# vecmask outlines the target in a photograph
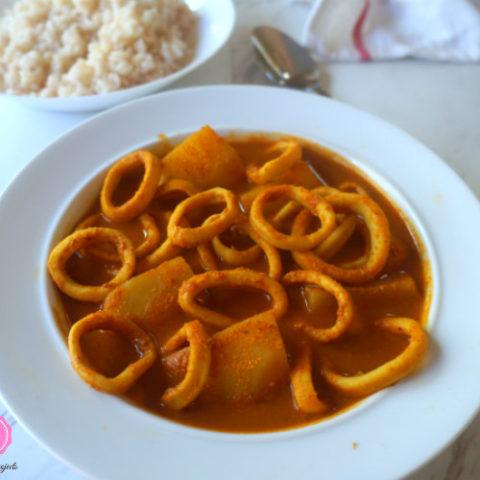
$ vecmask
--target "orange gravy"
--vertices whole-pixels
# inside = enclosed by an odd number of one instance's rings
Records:
[[[395,357],[405,348],[408,340],[375,328],[372,322],[383,316],[406,316],[422,321],[428,308],[428,267],[411,227],[391,202],[371,183],[353,168],[342,162],[337,161],[338,155],[328,150],[302,141],[303,159],[320,167],[318,174],[324,182],[333,187],[338,187],[346,181],[352,181],[364,188],[383,209],[388,218],[392,235],[404,248],[406,258],[398,264],[387,268],[381,276],[382,281],[408,274],[415,282],[417,292],[399,297],[393,292],[386,298],[365,298],[354,293],[355,313],[353,323],[347,334],[335,341],[323,344],[312,341],[292,327],[292,320],[301,317],[314,326],[325,327],[334,324],[336,307],[335,301],[322,307],[321,311],[309,310],[304,287],[294,285],[285,287],[289,298],[289,311],[278,322],[290,363],[303,344],[309,343],[313,351],[313,380],[316,389],[332,408],[322,415],[302,413],[296,410],[288,382],[261,400],[254,403],[235,403],[200,397],[179,413],[162,406],[160,399],[166,388],[173,386],[159,357],[153,367],[123,396],[130,402],[153,413],[180,423],[211,430],[234,432],[262,432],[283,430],[311,423],[336,414],[351,407],[361,399],[341,394],[323,380],[319,368],[319,358],[329,359],[338,372],[350,375],[376,367]],[[93,365],[106,375],[115,375],[138,355],[133,347],[113,333],[97,331],[83,339],[82,347]],[[269,300],[264,294],[240,289],[217,288],[201,295],[200,300],[210,308],[241,320],[269,308]],[[87,284],[102,283],[111,273],[112,265],[100,264],[76,255],[68,263],[68,272],[74,278]],[[265,161],[264,150],[270,141],[259,136],[230,140],[245,164]],[[78,302],[60,293],[63,309],[61,313],[70,325],[87,314],[98,309],[101,305]],[[152,334],[157,345],[164,343],[189,317],[179,309],[177,315]],[[315,176],[305,163],[291,174],[291,182],[311,188],[320,185],[319,177]],[[344,248],[343,257],[356,256],[364,247],[361,235],[354,235]],[[142,241],[143,233],[137,221],[121,227],[137,245]],[[244,237],[224,234],[222,240],[239,248],[248,248],[252,243]],[[162,210],[172,206],[152,204],[148,211],[154,215],[161,227],[165,226]],[[195,274],[203,271],[195,249],[185,255]],[[284,272],[297,268],[288,252],[282,251]],[[232,190],[239,194],[252,187],[246,181]],[[267,271],[266,262],[264,258],[249,268]],[[121,190],[130,191],[137,179],[133,178],[131,184],[123,181]],[[98,201],[85,216],[99,211]],[[118,224],[104,220],[104,224],[117,228]],[[105,351],[110,353],[102,359]],[[191,221],[201,222],[202,218]]]

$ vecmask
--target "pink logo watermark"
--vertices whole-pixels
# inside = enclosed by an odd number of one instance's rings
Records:
[[[0,454],[3,454],[11,443],[11,439],[12,435],[11,434],[12,430],[10,426],[4,418],[4,417],[0,416]]]

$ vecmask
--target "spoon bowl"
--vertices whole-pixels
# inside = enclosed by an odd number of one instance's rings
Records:
[[[303,89],[324,95],[329,96],[322,85],[323,76],[322,71],[322,66],[305,47],[302,46],[290,37],[276,28],[268,26],[258,26],[252,30],[251,39],[258,61],[268,79],[280,85]]]

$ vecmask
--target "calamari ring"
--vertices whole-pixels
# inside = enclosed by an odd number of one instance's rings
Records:
[[[155,251],[148,255],[138,262],[134,273],[142,273],[159,265],[164,262],[177,256],[181,255],[182,249],[174,244],[168,237]]]
[[[99,213],[91,215],[77,225],[74,230],[80,230],[85,228],[94,227],[98,226],[99,219],[100,221],[102,217],[103,216]]]
[[[258,194],[266,190],[269,187],[265,185],[255,185],[257,186],[252,186],[245,192],[239,194],[240,201],[243,211],[247,214],[250,212],[251,205]]]
[[[356,193],[362,195],[369,196],[367,191],[360,185],[355,182],[351,181],[347,182],[345,182],[340,185],[339,190],[340,190],[346,193]]]
[[[341,262],[338,266],[342,267],[346,269],[351,269],[359,267],[363,265],[368,261],[370,253],[370,245],[371,239],[369,230],[366,224],[361,219],[357,218],[356,221],[356,229],[362,237],[364,242],[364,248],[362,254],[353,260]],[[391,239],[390,241],[390,249],[391,247]],[[324,260],[329,260],[325,258]]]
[[[265,240],[278,248],[288,250],[303,251],[310,250],[324,240],[334,229],[336,225],[335,214],[331,205],[320,196],[300,186],[284,185],[280,185],[271,187],[264,191],[253,201],[250,213],[250,223],[257,233]],[[282,233],[268,223],[264,216],[263,212],[265,204],[272,200],[275,200],[285,195],[293,199],[319,218],[321,222],[321,226],[317,231],[310,234],[297,234],[287,235]]]
[[[90,386],[100,391],[113,394],[125,393],[152,365],[156,358],[156,350],[153,341],[148,334],[132,321],[111,312],[103,311],[96,311],[75,323],[69,331],[68,340],[68,345],[71,362],[73,367],[82,379]],[[82,336],[90,331],[99,329],[112,330],[117,332],[132,342],[141,355],[138,360],[130,364],[120,373],[114,377],[107,377],[87,366],[88,362],[81,348],[80,340]]]
[[[158,197],[165,196],[173,192],[178,192],[185,193],[189,197],[199,192],[199,189],[190,182],[182,179],[170,179],[156,196]],[[201,263],[206,270],[218,270],[218,265],[215,256],[210,246],[207,242],[198,245],[197,250]],[[182,226],[191,226],[186,219],[183,219]],[[214,215],[207,218],[206,222],[215,220]]]
[[[189,356],[186,374],[181,382],[174,387],[167,389],[161,397],[162,402],[167,406],[175,410],[181,410],[192,402],[199,394],[207,381],[210,369],[211,359],[211,341],[203,326],[198,320],[194,320],[183,325],[161,348],[161,352],[163,356],[167,356],[177,350],[188,341],[189,345]]]
[[[331,234],[314,250],[316,255],[325,260],[329,260],[338,253],[351,237],[354,232],[357,225],[357,218],[353,215],[346,215]]]
[[[178,179],[174,178],[169,180],[164,184],[160,185],[156,190],[154,198],[157,199],[168,195],[174,193],[184,193],[188,197],[192,196],[198,193],[201,190],[190,182],[182,179]]]
[[[281,225],[283,222],[297,213],[301,210],[301,205],[294,201],[290,201],[285,205],[273,216],[272,220],[272,224],[277,227]],[[332,187],[322,185],[311,190],[314,193],[320,195],[324,197],[331,194],[340,192],[339,190]]]
[[[353,396],[364,396],[369,395],[396,382],[408,374],[418,366],[425,356],[428,349],[429,340],[427,335],[420,323],[413,319],[400,317],[400,318],[386,317],[377,321],[376,325],[381,328],[395,333],[399,333],[410,337],[409,344],[402,353],[393,359],[378,367],[366,373],[347,377],[337,373],[327,364],[323,366],[323,375],[326,381],[345,394]]]
[[[167,237],[155,251],[138,262],[137,263],[135,272],[136,274],[141,273],[157,266],[164,262],[182,254],[182,248],[174,245],[170,238]],[[161,221],[168,223],[168,221],[172,213],[172,212],[166,211],[162,212]],[[189,225],[186,219],[182,219],[181,224],[185,226]]]
[[[210,240],[215,236],[220,234],[230,226],[240,214],[240,210],[236,196],[230,191],[221,187],[217,187],[194,195],[186,199],[177,205],[170,218],[168,223],[167,230],[168,236],[174,244],[186,248],[191,248]],[[192,208],[201,208],[212,203],[217,203],[222,202],[227,204],[222,212],[214,215],[215,219],[211,221],[204,221],[202,225],[197,227],[181,227],[181,221],[185,213]]]
[[[254,242],[258,244],[265,254],[267,259],[269,268],[268,275],[275,280],[279,280],[282,275],[282,262],[281,257],[277,249],[261,238],[249,225],[248,228],[248,234]]]
[[[261,257],[261,249],[258,245],[254,245],[246,249],[241,250],[225,245],[218,235],[211,240],[214,251],[222,260],[230,265],[237,267],[256,262]],[[251,230],[247,222],[242,222],[231,226],[231,228],[250,237]]]
[[[53,280],[59,289],[67,295],[78,300],[88,302],[100,302],[114,288],[129,279],[135,268],[135,256],[133,247],[129,239],[119,231],[113,229],[96,227],[90,227],[74,232],[57,244],[51,253],[48,262],[48,269]],[[69,277],[66,272],[66,262],[74,253],[97,243],[114,243],[123,264],[113,279],[99,286],[88,286],[79,284]]]
[[[145,240],[139,245],[135,249],[135,254],[137,258],[141,258],[147,255],[157,248],[161,240],[161,234],[159,229],[154,219],[151,215],[145,213],[140,215],[139,219],[146,234]]]
[[[167,238],[154,252],[137,263],[136,273],[142,273],[145,271],[155,267],[162,263],[175,257],[181,255],[182,251],[181,247],[174,245],[170,238]],[[206,270],[216,270],[218,267],[216,259],[209,245],[205,242],[197,246],[197,252],[200,258],[202,264]],[[183,226],[188,227],[190,222],[183,218],[180,221]],[[206,221],[210,220],[213,216],[207,219]]]
[[[134,249],[136,258],[140,258],[152,252],[159,245],[161,238],[161,233],[155,221],[151,215],[147,214],[142,214],[139,218],[143,229],[146,233],[146,237],[144,241]],[[98,246],[91,246],[86,253],[92,255],[99,259],[107,262],[114,263],[119,261],[119,257],[116,252],[112,252]],[[97,213],[87,218],[76,227],[76,230],[96,226],[102,214]]]
[[[158,248],[149,255],[148,255],[137,263],[137,268],[135,269],[135,273],[142,273],[146,271],[156,267],[162,263],[167,261],[182,254],[182,249],[176,245],[168,238],[158,247]]]
[[[378,276],[384,267],[388,257],[390,248],[390,231],[388,221],[382,209],[370,198],[362,195],[347,193],[328,195],[326,199],[336,211],[346,211],[361,215],[364,220],[369,231],[370,241],[370,247],[367,261],[355,268],[347,268],[328,263],[312,252],[293,251],[292,255],[296,263],[303,268],[316,270],[324,273],[337,280],[352,283],[362,283],[373,279]],[[293,234],[301,234],[308,229],[309,216],[307,212],[303,211],[296,216],[292,229]]]
[[[300,411],[307,413],[320,413],[329,409],[329,405],[325,402],[320,400],[313,385],[312,376],[312,353],[310,348],[306,344],[302,349],[298,358],[294,366],[291,371],[291,384],[296,408]]]
[[[266,162],[263,166],[259,167],[253,164],[247,166],[246,173],[247,177],[253,182],[257,184],[264,184],[269,182],[283,174],[287,173],[292,168],[294,164],[301,160],[301,156],[302,152],[301,147],[297,141],[293,140],[283,140],[275,143],[265,150],[265,154],[274,154],[278,152],[278,156]]]
[[[155,194],[160,177],[161,171],[160,161],[155,155],[147,151],[141,150],[129,154],[117,162],[108,172],[102,188],[100,198],[102,211],[106,217],[117,222],[126,222],[136,217],[142,213],[153,198]],[[144,165],[145,172],[141,183],[138,189],[132,197],[121,205],[115,206],[112,202],[112,197],[114,192],[125,173],[131,171],[141,165]]]
[[[206,243],[199,244],[196,248],[201,262],[204,268],[208,271],[214,270],[218,270],[218,265],[217,260],[213,251],[209,243],[205,242]]]
[[[225,328],[237,322],[237,319],[230,317],[201,306],[195,300],[196,295],[205,289],[213,287],[249,287],[266,291],[272,299],[272,307],[268,312],[278,318],[282,316],[287,311],[288,303],[287,295],[282,285],[264,273],[244,268],[239,268],[231,270],[212,271],[196,275],[184,281],[178,292],[178,303],[185,312],[195,317],[209,325],[219,328]],[[266,312],[258,312],[263,315]]]
[[[255,262],[261,256],[262,249],[267,259],[269,270],[268,275],[275,280],[279,280],[282,274],[282,263],[280,255],[277,249],[261,238],[251,227],[248,223],[244,222],[232,226],[247,235],[257,244],[246,250],[239,250],[229,247],[222,243],[218,236],[211,241],[216,254],[226,262],[234,266],[241,266],[246,264]]]
[[[283,282],[287,284],[300,283],[313,284],[325,290],[334,296],[337,302],[337,316],[335,324],[331,327],[323,329],[314,327],[303,321],[298,321],[294,323],[294,327],[302,331],[314,340],[321,342],[329,342],[338,338],[346,332],[352,322],[353,314],[353,302],[350,295],[344,287],[328,276],[316,271],[310,270],[298,270],[287,273],[283,278]]]

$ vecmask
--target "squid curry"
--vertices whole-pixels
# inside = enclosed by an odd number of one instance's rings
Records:
[[[266,432],[298,427],[325,419],[351,408],[364,398],[395,383],[422,365],[429,344],[425,326],[428,312],[430,287],[429,267],[420,240],[406,217],[367,177],[334,152],[301,139],[284,136],[252,135],[222,137],[206,125],[173,148],[165,149],[166,142],[127,154],[107,171],[99,195],[75,227],[51,251],[47,268],[61,298],[60,322],[64,325],[72,366],[83,381],[99,391],[123,396],[126,400],[157,415],[198,428],[234,432]]]

